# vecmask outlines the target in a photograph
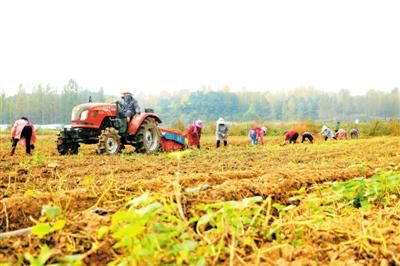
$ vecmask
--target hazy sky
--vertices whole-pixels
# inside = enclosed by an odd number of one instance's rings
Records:
[[[346,88],[357,94],[372,88],[386,90],[400,86],[400,23],[399,19],[400,1],[337,0],[333,1],[315,0],[272,1],[198,0],[123,1],[79,0],[31,0],[23,1],[0,1],[0,89],[13,94],[21,82],[27,90],[40,83],[47,84],[60,88],[71,78],[83,86],[92,89],[104,88],[107,93],[117,93],[125,88],[143,91],[197,89],[203,86],[218,88],[227,85],[234,89],[271,90],[289,89],[299,86],[311,86],[325,90],[330,90]]]

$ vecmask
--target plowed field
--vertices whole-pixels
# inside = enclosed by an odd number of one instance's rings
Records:
[[[103,225],[109,225],[112,215],[126,204],[129,200],[146,192],[173,198],[176,192],[174,182],[178,181],[181,189],[181,203],[185,217],[189,218],[195,215],[199,204],[243,199],[260,195],[264,199],[271,197],[272,201],[284,205],[290,204],[294,191],[310,188],[329,181],[345,181],[361,177],[368,178],[372,176],[380,169],[390,169],[400,164],[400,137],[380,137],[355,140],[322,142],[320,139],[316,144],[277,145],[281,139],[269,138],[264,146],[248,146],[246,137],[231,137],[229,147],[214,149],[213,137],[204,137],[202,149],[189,152],[179,160],[167,154],[146,155],[132,153],[129,149],[116,156],[96,155],[94,146],[82,146],[78,155],[70,156],[58,156],[55,147],[55,135],[39,135],[36,149],[32,157],[25,157],[22,147],[18,146],[16,155],[12,158],[8,155],[10,148],[8,136],[0,135],[0,233],[31,227],[38,223],[41,216],[42,206],[51,203],[61,207],[66,225],[59,234],[39,239],[31,234],[0,239],[0,261],[23,264],[28,262],[22,258],[24,253],[39,254],[39,245],[46,244],[55,250],[58,256],[70,254],[85,254],[81,261],[85,264],[99,265],[108,263],[119,255],[110,251],[111,240],[99,248],[93,249],[93,243],[97,242],[98,229]],[[269,259],[254,258],[249,254],[242,254],[245,259],[237,260],[235,256],[231,261],[222,259],[213,261],[206,260],[208,264],[238,264],[242,263],[261,264],[287,263],[301,260],[305,263],[327,264],[332,261],[327,254],[330,249],[316,253],[321,244],[316,241],[297,253],[293,251],[290,257],[282,250]],[[352,259],[356,262],[362,259],[352,253],[345,260]],[[360,263],[374,264],[378,261],[366,259]],[[205,184],[205,190],[189,190]],[[340,245],[340,237],[329,242]],[[340,260],[340,254],[335,254],[336,258]],[[328,231],[326,238],[332,237]],[[274,247],[270,242],[267,247]],[[272,256],[266,253],[265,257]]]

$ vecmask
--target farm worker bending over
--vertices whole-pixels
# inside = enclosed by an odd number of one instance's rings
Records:
[[[225,122],[223,118],[219,118],[216,122],[216,147],[219,148],[221,140],[222,141],[224,142],[224,146],[227,146],[227,142],[228,134],[229,129]]]
[[[285,138],[281,145],[283,146],[284,145],[292,143],[295,144],[299,135],[300,134],[296,131],[292,130],[285,133]]]
[[[303,143],[306,139],[309,140],[310,143],[313,143],[313,139],[314,139],[312,134],[310,132],[306,131],[307,132],[303,132],[302,136],[302,140],[301,143]]]
[[[31,148],[33,151],[34,147],[34,144],[36,140],[36,136],[35,129],[32,123],[26,117],[22,117],[16,121],[15,122],[12,128],[11,133],[12,148],[11,152],[11,156],[13,156],[18,142],[22,145],[26,147],[26,153],[27,155],[31,155]]]
[[[351,129],[350,131],[350,135],[352,139],[358,139],[359,133],[358,129]]]
[[[325,124],[322,128],[321,132],[318,134],[326,136],[324,138],[326,142],[328,138],[331,138],[336,139],[336,138],[333,132],[332,132]]]
[[[121,98],[120,103],[122,110],[121,110],[123,114],[127,117],[128,123],[129,123],[132,117],[136,114],[140,114],[140,108],[138,103],[136,99],[134,99],[132,93],[128,91],[125,91],[120,94],[122,94]]]
[[[248,134],[249,139],[251,140],[251,144],[255,145],[259,143],[262,144],[264,144],[264,136],[265,136],[267,132],[267,128],[265,127],[259,128],[261,127],[256,127],[252,129],[251,129]]]
[[[340,140],[345,139],[347,139],[347,134],[345,130],[344,129],[340,129],[335,133],[335,137]]]
[[[188,138],[188,143],[189,147],[195,146],[200,149],[200,145],[201,131],[203,127],[203,124],[201,120],[197,120],[189,126],[187,132],[185,136]]]

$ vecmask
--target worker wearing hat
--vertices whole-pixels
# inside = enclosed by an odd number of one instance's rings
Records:
[[[336,139],[337,139],[335,135],[330,128],[329,128],[325,125],[323,125],[321,132],[319,134],[324,136],[325,141],[326,141],[331,138]]]
[[[188,142],[188,146],[190,147],[194,147],[194,146],[200,149],[200,144],[201,132],[203,127],[203,123],[201,120],[197,120],[189,126],[187,131],[185,135],[186,138],[187,136]]]
[[[248,133],[248,137],[251,141],[251,144],[255,145],[260,144],[264,145],[264,136],[265,136],[267,132],[267,128],[265,127],[253,127]]]
[[[132,97],[134,96],[133,95],[130,91],[126,91],[121,92],[121,101],[120,99],[121,113],[128,118],[128,124],[132,118],[135,114],[140,114],[140,108],[138,103],[136,99]]]
[[[228,133],[229,129],[226,123],[222,117],[216,121],[216,147],[219,148],[220,146],[220,142],[223,141],[225,147],[226,145],[227,147],[227,143]]]

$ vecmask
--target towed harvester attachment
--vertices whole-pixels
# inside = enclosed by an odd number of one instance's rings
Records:
[[[162,151],[165,152],[175,151],[184,150],[186,147],[186,139],[183,133],[173,130],[169,130],[161,128],[160,127],[161,137],[160,142]]]

